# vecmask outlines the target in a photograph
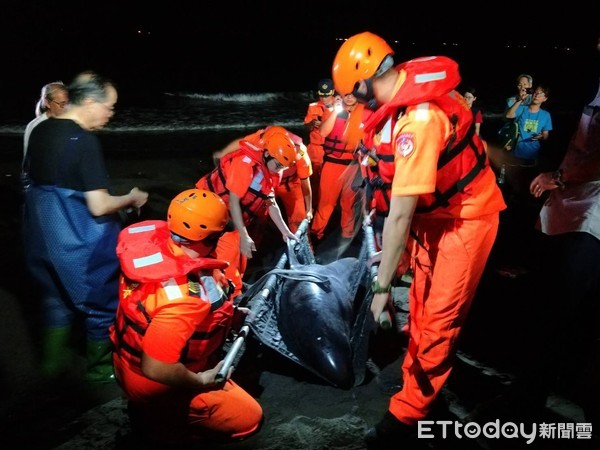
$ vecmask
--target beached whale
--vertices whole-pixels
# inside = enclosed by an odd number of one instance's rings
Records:
[[[366,251],[361,251],[360,257],[348,257],[324,265],[316,263],[307,241],[289,242],[287,252],[283,255],[276,267],[251,286],[244,296],[249,299],[248,305],[253,312],[252,317],[246,321],[253,333],[261,342],[302,366],[334,386],[346,389],[359,384],[364,380],[369,335],[374,325],[369,309],[371,301],[366,301],[368,278],[366,259]]]

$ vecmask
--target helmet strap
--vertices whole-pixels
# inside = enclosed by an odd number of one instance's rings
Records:
[[[359,82],[355,83],[354,89],[352,93],[356,98],[359,103],[364,104],[368,108],[372,110],[377,110],[377,102],[374,96],[373,85],[372,81],[373,77],[370,78],[362,81],[367,89],[361,89],[363,83]]]
[[[265,165],[268,165],[269,161],[273,159],[275,159],[269,152],[267,149],[263,150],[263,160]]]
[[[187,239],[175,233],[171,232],[171,237],[173,241],[179,245],[188,243],[191,242]]]
[[[218,238],[222,234],[216,234],[215,239],[206,238],[202,240],[198,241],[193,241],[171,232],[171,237],[174,242],[181,248],[190,250],[195,253],[199,255],[199,257],[206,257],[213,251],[216,246],[218,242]],[[193,255],[186,251],[189,255],[193,257],[198,257]]]

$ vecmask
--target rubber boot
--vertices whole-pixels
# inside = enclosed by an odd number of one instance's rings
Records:
[[[41,347],[42,351],[41,364],[41,373],[45,378],[54,379],[58,378],[65,374],[72,367],[73,361],[73,351],[70,345],[72,327],[62,327],[60,328],[53,328],[45,329],[42,334],[42,340]]]
[[[417,426],[410,426],[400,421],[387,410],[384,416],[375,426],[368,429],[363,439],[367,445],[367,449],[372,450],[380,450],[404,448],[414,448],[410,445],[406,445],[407,441],[416,430]]]
[[[111,341],[89,341],[88,339],[86,353],[86,373],[85,378],[87,382],[94,383],[109,383],[116,382],[113,367],[112,355],[113,345]]]

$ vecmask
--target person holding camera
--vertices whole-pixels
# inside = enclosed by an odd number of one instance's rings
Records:
[[[507,111],[505,115],[506,118],[515,120],[518,126],[519,134],[515,146],[507,146],[506,150],[510,152],[507,167],[507,184],[515,197],[523,193],[528,193],[529,184],[535,175],[530,169],[537,167],[543,140],[547,140],[552,129],[552,121],[550,112],[542,108],[543,103],[549,98],[549,89],[544,86],[537,86],[531,96],[532,100],[529,105],[524,105],[529,96],[526,88],[522,88],[520,93],[515,102]]]
[[[506,103],[506,108],[507,110],[513,106],[518,99],[521,99],[522,105],[526,106],[530,104],[532,100],[533,86],[533,79],[531,75],[527,74],[520,74],[517,78],[517,93],[514,95],[507,98]],[[525,97],[522,96],[525,94]]]
[[[537,86],[533,92],[531,104],[523,105],[529,95],[526,88],[522,88],[519,96],[506,113],[506,119],[515,121],[517,131],[516,144],[511,143],[505,146],[504,159],[504,181],[502,188],[510,213],[501,219],[499,234],[499,241],[506,236],[511,241],[515,233],[521,235],[527,230],[531,230],[535,222],[541,203],[529,195],[529,185],[531,181],[537,174],[539,169],[538,164],[543,141],[547,140],[552,129],[552,122],[550,113],[540,107],[548,99],[549,91],[545,86]],[[501,264],[499,270],[501,275],[512,276],[517,276],[528,273],[533,262],[527,256],[522,264],[517,266]],[[510,250],[511,260],[515,250]],[[508,251],[505,246],[501,252]],[[530,242],[534,241],[533,235]]]

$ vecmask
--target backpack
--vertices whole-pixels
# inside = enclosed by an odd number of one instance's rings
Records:
[[[499,144],[503,150],[510,151],[515,148],[517,142],[520,136],[518,121],[515,119],[511,119],[502,126],[498,132]]]

